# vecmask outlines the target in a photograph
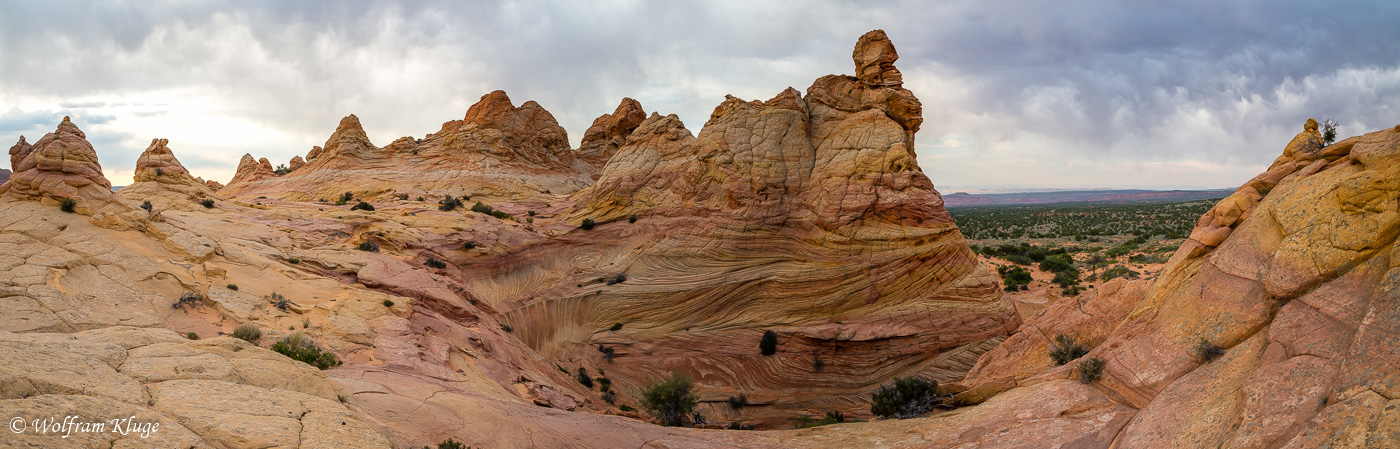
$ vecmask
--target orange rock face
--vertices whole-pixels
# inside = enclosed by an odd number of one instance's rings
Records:
[[[77,201],[79,210],[90,210],[112,199],[111,184],[103,175],[95,152],[82,131],[65,116],[55,132],[46,135],[31,146],[23,138],[9,150],[13,172],[8,182],[0,186],[0,195],[18,198],[39,199],[56,202],[62,199],[71,199]]]
[[[636,99],[624,98],[613,113],[603,115],[597,118],[583,136],[578,153],[579,158],[597,167],[601,168],[626,141],[628,136],[648,117]]]
[[[1122,311],[1123,300],[1091,300],[1078,311],[1056,305],[1031,321],[1031,325],[983,357],[965,382],[970,400],[1009,388],[1012,392],[1043,383],[1077,377],[1076,363],[1054,368],[1042,363],[1043,341],[1052,332],[1074,333],[1094,347],[1086,357],[1105,360],[1102,378],[1093,384],[1106,397],[1140,410],[1119,430],[1114,447],[1391,447],[1400,444],[1400,426],[1389,416],[1400,403],[1399,357],[1391,349],[1400,344],[1400,309],[1392,298],[1397,278],[1397,237],[1400,233],[1400,183],[1400,128],[1377,131],[1323,147],[1311,119],[1271,167],[1208,211],[1157,279],[1121,321],[1118,313],[1094,313],[1090,306],[1101,303]],[[1219,358],[1206,357],[1209,348],[1219,348]],[[1101,291],[1098,298],[1112,298],[1116,293]]]

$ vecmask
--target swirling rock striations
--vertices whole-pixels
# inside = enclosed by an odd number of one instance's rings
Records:
[[[491,259],[454,260],[470,271],[487,269],[491,276],[471,283],[482,297],[505,309],[517,336],[547,356],[595,363],[626,389],[676,369],[697,375],[707,415],[776,426],[794,415],[830,410],[868,415],[868,393],[892,377],[919,374],[946,380],[959,380],[979,355],[1015,329],[1020,319],[1000,293],[995,276],[980,268],[914,157],[913,136],[922,120],[919,101],[892,77],[894,52],[878,30],[862,38],[855,54],[879,56],[859,63],[881,67],[873,84],[846,75],[821,77],[804,96],[791,87],[768,101],[744,101],[730,96],[716,108],[700,134],[693,137],[677,117],[653,114],[630,131],[593,186],[578,193],[568,223],[576,225],[586,218],[600,224],[592,231],[580,230]],[[765,329],[780,334],[778,354],[758,355],[757,343]],[[732,409],[724,401],[740,394],[762,407]]]

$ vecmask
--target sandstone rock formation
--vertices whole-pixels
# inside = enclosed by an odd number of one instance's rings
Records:
[[[102,173],[95,151],[82,131],[65,116],[55,132],[47,134],[33,145],[28,144],[23,137],[9,151],[13,172],[8,182],[0,186],[0,196],[27,199],[37,199],[47,204],[56,204],[65,199],[77,202],[75,209],[80,213],[89,213],[107,204],[112,199],[111,184]]]
[[[589,185],[593,168],[575,156],[568,144],[567,134],[549,113],[532,100],[516,108],[504,92],[496,91],[486,95],[470,108],[464,119],[445,123],[440,130],[421,139],[401,138],[382,148],[376,147],[368,138],[356,116],[345,117],[323,147],[315,147],[307,154],[306,164],[283,176],[264,176],[256,164],[240,164],[239,173],[220,194],[232,198],[250,198],[259,196],[305,201],[334,198],[351,191],[359,198],[378,199],[403,194],[441,199],[445,195],[474,195],[487,198],[536,199],[541,205]]]
[[[1395,175],[1400,169],[1400,127],[1365,134],[1323,148],[1314,121],[1310,121],[1267,171],[1248,182],[1208,211],[1147,292],[1111,299],[1116,292],[1100,292],[1108,301],[1091,300],[1079,311],[1056,305],[982,359],[965,381],[963,396],[973,402],[1010,388],[1006,394],[1078,377],[1075,363],[1055,368],[1038,361],[1047,330],[1079,334],[1094,347],[1085,358],[1101,357],[1106,363],[1095,393],[1138,410],[1116,432],[1115,447],[1393,447],[1400,443],[1400,421],[1388,418],[1399,404],[1396,370],[1400,357],[1386,348],[1395,347],[1400,314],[1393,298],[1400,216],[1397,211]],[[1122,320],[1116,319],[1127,298],[1142,297]],[[1224,349],[1218,359],[1206,355],[1211,347]]]
[[[704,374],[699,382],[707,415],[771,425],[823,409],[868,415],[864,395],[892,377],[921,374],[946,380],[959,380],[977,356],[1013,330],[1019,321],[989,272],[979,268],[927,177],[919,169],[913,153],[913,134],[921,120],[917,99],[897,84],[867,86],[853,77],[829,76],[816,81],[806,98],[792,88],[765,102],[727,98],[695,138],[675,116],[652,115],[632,130],[593,186],[576,194],[577,204],[565,221],[574,226],[586,218],[602,224],[494,257],[452,257],[451,262],[469,272],[491,268],[491,280],[467,275],[473,290],[504,311],[517,336],[545,355],[604,369],[625,391],[673,370]],[[764,330],[776,330],[782,342],[777,356],[756,356],[756,345]],[[725,400],[740,393],[763,408],[733,410]],[[506,287],[527,279],[535,288]]]
[[[624,98],[613,113],[603,115],[595,119],[582,138],[578,152],[579,158],[597,167],[601,168],[626,141],[627,137],[648,117],[636,99]]]
[[[294,156],[289,163],[289,169],[294,171],[300,168],[305,165],[305,161],[299,156]]]
[[[274,170],[269,161],[265,158],[256,161],[250,154],[245,154],[240,161],[234,176],[230,181],[230,185],[242,183],[246,183],[274,178],[276,177]]]
[[[225,186],[217,181],[211,180],[205,181],[205,186],[212,191],[217,192]]]
[[[150,145],[137,160],[137,165],[134,175],[134,183],[123,188],[119,194],[123,197],[135,200],[143,200],[158,196],[163,192],[169,192],[189,198],[201,198],[214,196],[213,191],[208,188],[207,183],[192,176],[183,166],[168,147],[168,139],[153,139]]]

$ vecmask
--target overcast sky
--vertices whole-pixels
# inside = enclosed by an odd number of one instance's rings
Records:
[[[226,182],[244,153],[282,163],[324,142],[343,115],[357,114],[375,144],[436,131],[490,91],[503,88],[516,104],[536,99],[565,126],[574,145],[594,118],[612,111],[623,96],[637,98],[648,112],[676,113],[695,134],[726,94],[762,101],[791,85],[803,91],[820,75],[854,73],[850,53],[857,38],[869,29],[884,28],[898,49],[906,86],[923,101],[925,122],[916,139],[920,164],[941,190],[973,186],[1138,187],[1234,187],[1263,170],[1309,117],[1338,119],[1343,137],[1400,124],[1400,2],[1294,1],[1095,1],[1061,2],[982,0],[937,2],[738,1],[728,2],[425,2],[137,1],[75,2],[6,0],[0,10],[0,149],[25,135],[32,143],[70,114],[96,147],[107,175],[116,185],[129,184],[136,159],[152,138],[163,137],[194,175]]]

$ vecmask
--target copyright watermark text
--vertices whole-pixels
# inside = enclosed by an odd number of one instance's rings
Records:
[[[158,431],[160,423],[138,421],[135,416],[108,420],[88,420],[81,416],[71,415],[62,418],[52,417],[39,418],[27,420],[22,417],[14,417],[8,421],[10,431],[17,434],[56,435],[66,438],[75,433],[116,433],[122,435],[134,435],[145,438]]]

